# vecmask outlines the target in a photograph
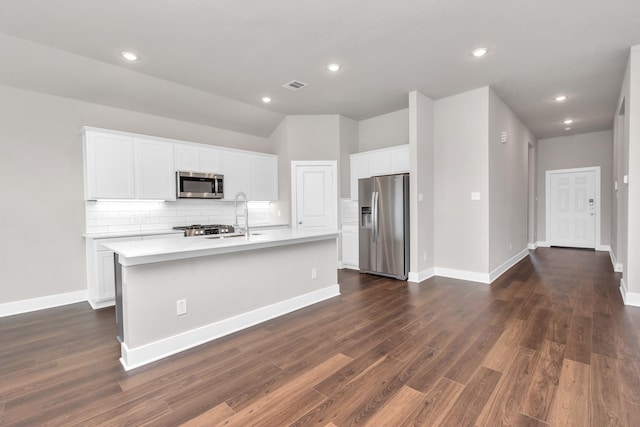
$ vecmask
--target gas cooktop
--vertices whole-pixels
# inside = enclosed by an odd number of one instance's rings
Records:
[[[185,236],[197,236],[217,234],[225,234],[234,233],[234,227],[229,225],[221,225],[217,224],[211,225],[201,225],[197,224],[197,225],[182,226],[178,227],[173,227],[173,229],[178,230],[183,230]]]

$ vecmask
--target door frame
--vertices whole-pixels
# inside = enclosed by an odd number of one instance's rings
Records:
[[[333,202],[331,205],[333,222],[332,227],[337,230],[338,228],[338,197],[337,199],[338,190],[337,161],[333,160],[328,160],[324,161],[291,161],[291,214],[292,228],[298,230],[297,209],[297,167],[314,166],[330,166],[332,169],[332,180],[333,184],[332,189],[332,198]]]
[[[590,167],[563,169],[549,170],[545,171],[545,239],[548,247],[551,245],[549,233],[550,227],[550,178],[552,174],[572,173],[583,172],[595,172],[595,198],[596,210],[595,233],[595,251],[609,250],[602,247],[600,242],[601,224],[601,168],[600,166]]]

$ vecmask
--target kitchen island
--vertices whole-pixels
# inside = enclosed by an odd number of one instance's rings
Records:
[[[223,238],[207,236],[110,243],[104,245],[116,253],[116,306],[119,324],[121,348],[121,363],[126,370],[134,368],[335,296],[340,295],[337,280],[337,231],[307,232],[288,230],[260,231],[249,236],[227,236]]]

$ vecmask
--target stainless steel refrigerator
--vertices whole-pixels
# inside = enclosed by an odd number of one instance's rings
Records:
[[[370,273],[387,276],[403,280],[407,279],[409,268],[409,174],[398,174],[359,179],[359,268],[361,272]]]

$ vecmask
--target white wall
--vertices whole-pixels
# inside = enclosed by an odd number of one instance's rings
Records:
[[[367,151],[395,146],[409,143],[409,109],[404,109],[367,119],[358,122],[359,132],[359,148],[358,152]]]
[[[0,304],[51,295],[86,290],[86,277],[83,233],[85,228],[81,131],[83,125],[271,153],[277,150],[268,139],[170,119],[7,87],[0,85],[0,144],[2,151],[0,158],[0,179],[2,183],[2,207],[0,211],[0,232],[3,237],[0,246],[0,269],[3,275],[0,287]]]
[[[341,198],[350,198],[350,155],[359,152],[358,144],[359,132],[358,122],[340,115],[339,119],[340,145],[340,163],[339,167],[340,179],[340,189],[339,193]]]
[[[409,112],[410,154],[411,159],[410,170],[410,255],[411,259],[410,268],[410,280],[418,282],[432,275],[435,264],[434,212],[434,120],[433,101],[415,90],[409,94]],[[422,202],[418,199],[422,195]]]
[[[612,153],[613,141],[612,130],[604,131],[538,140],[537,196],[538,200],[538,208],[537,212],[538,222],[537,236],[539,241],[546,242],[546,227],[545,214],[546,210],[545,197],[546,187],[545,182],[547,170],[551,170],[601,166],[601,201],[600,205],[601,213],[600,221],[601,233],[600,239],[601,245],[609,245],[610,239],[612,187],[613,159]]]
[[[612,221],[613,234],[617,237],[617,242],[612,247],[614,258],[624,267],[621,289],[625,298],[625,303],[636,306],[640,306],[640,265],[637,261],[640,257],[640,221],[636,220],[640,217],[640,44],[631,48],[628,63],[621,90],[616,114],[618,115],[614,123],[614,132],[616,139],[613,156],[616,164],[614,180],[618,180],[618,190],[615,194],[616,214]],[[623,182],[623,175],[628,175],[628,185]]]
[[[488,273],[489,221],[489,170],[488,149],[489,119],[489,87],[485,87],[471,91],[434,101],[435,211],[435,265],[441,269],[452,269],[474,273]],[[478,202],[470,200],[471,192],[480,192],[481,198]]]
[[[488,142],[489,158],[489,272],[493,271],[513,257],[527,249],[528,207],[528,166],[529,142],[535,145],[536,139],[513,112],[491,89],[489,95],[489,138]],[[502,132],[507,132],[507,143],[501,143]]]

